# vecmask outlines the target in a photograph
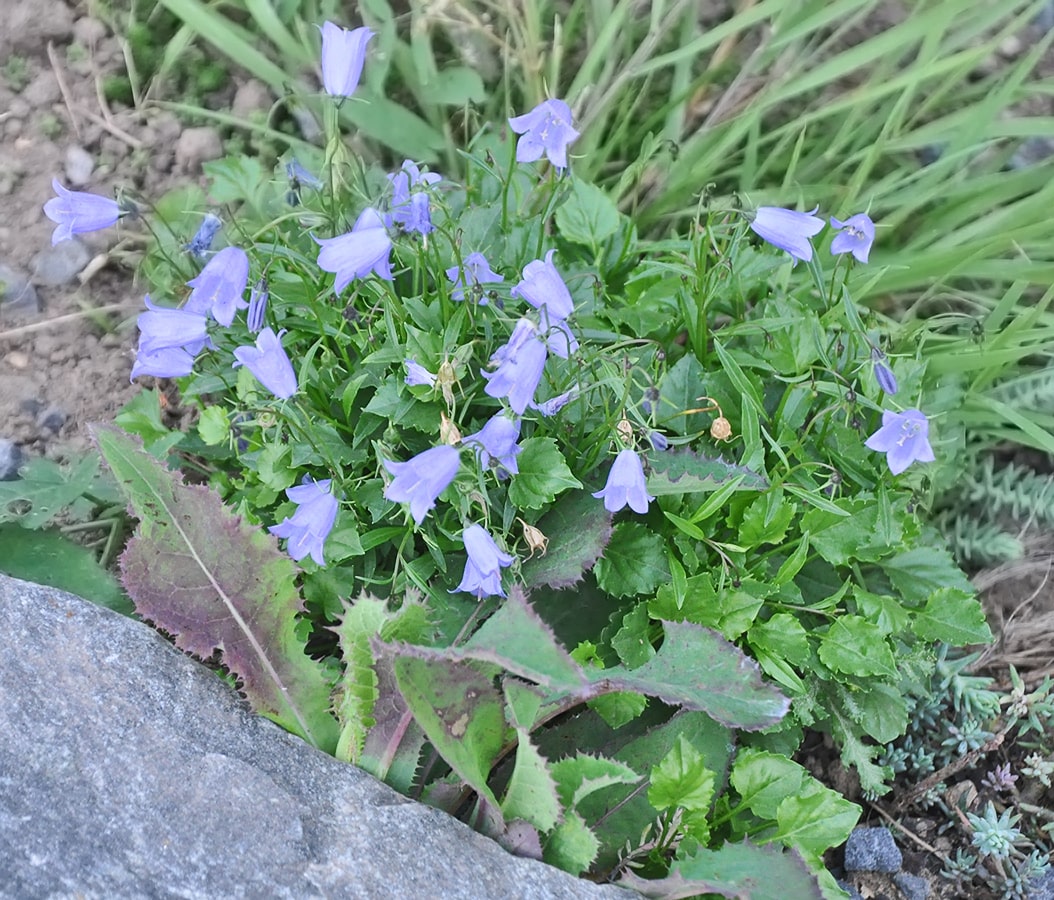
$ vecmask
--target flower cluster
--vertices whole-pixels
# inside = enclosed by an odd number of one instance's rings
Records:
[[[759,237],[791,255],[794,261],[810,262],[814,254],[811,239],[825,227],[825,220],[815,215],[818,207],[807,213],[782,208],[762,206],[756,209],[749,223],[750,227]],[[843,222],[834,217],[830,219],[830,225],[839,232],[831,242],[831,253],[835,255],[850,253],[861,263],[867,263],[875,235],[875,225],[866,213],[858,213]]]

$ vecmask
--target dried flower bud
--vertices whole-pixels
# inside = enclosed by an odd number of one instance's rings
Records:
[[[716,440],[727,441],[731,439],[732,435],[732,428],[730,422],[721,415],[711,423],[710,431],[711,437]]]
[[[445,360],[440,364],[436,378],[436,383],[439,385],[448,408],[454,405],[453,385],[458,381],[454,365],[449,360]]]
[[[441,412],[440,437],[442,443],[454,446],[461,442],[462,436],[458,428],[454,422],[447,417],[445,413]]]
[[[633,435],[633,429],[631,424],[624,415],[616,427],[616,429],[620,437],[627,445],[632,443]]]
[[[527,559],[532,558],[537,550],[542,557],[546,555],[549,539],[540,529],[527,523],[521,518],[517,518],[521,525],[523,530],[523,535],[531,551]]]

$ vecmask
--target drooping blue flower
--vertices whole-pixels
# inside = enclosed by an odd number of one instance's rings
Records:
[[[506,567],[514,563],[515,557],[500,550],[491,535],[480,525],[473,524],[463,530],[463,540],[468,556],[462,579],[456,590],[470,593],[481,599],[486,596],[506,596],[501,584],[501,567]]]
[[[189,375],[193,370],[195,355],[183,347],[164,347],[152,349],[140,347],[136,352],[136,358],[130,376],[130,381],[141,375],[149,375],[161,378],[171,378]]]
[[[936,459],[928,439],[929,426],[926,416],[917,409],[909,409],[900,413],[884,410],[882,414],[882,426],[864,442],[870,450],[886,453],[888,466],[892,474],[897,475],[906,470],[914,461],[931,462]]]
[[[267,278],[261,277],[255,286],[251,290],[246,322],[248,329],[253,333],[259,332],[264,323],[266,309],[269,297]]]
[[[510,475],[518,474],[516,456],[523,450],[517,444],[520,434],[520,418],[511,418],[503,412],[498,412],[488,420],[480,430],[465,436],[462,440],[464,444],[473,448],[482,467],[504,468]]]
[[[832,254],[850,253],[861,263],[868,263],[869,254],[875,237],[875,227],[873,222],[866,213],[858,213],[843,222],[834,217],[830,218],[831,225],[840,232],[832,239],[831,250]]]
[[[520,297],[533,307],[547,311],[551,321],[561,321],[567,319],[574,310],[573,300],[567,287],[552,261],[556,250],[549,250],[544,260],[534,260],[524,267],[521,281],[511,289],[510,294],[515,297]]]
[[[261,383],[278,398],[287,399],[295,394],[298,387],[297,378],[289,358],[281,344],[281,336],[285,333],[284,329],[276,335],[269,326],[259,332],[255,346],[245,345],[237,347],[234,351],[235,360],[234,367],[244,364]]]
[[[298,189],[301,186],[306,186],[319,191],[323,186],[323,182],[313,174],[302,166],[299,161],[294,158],[285,164],[286,175],[290,182],[295,184]]]
[[[338,508],[338,502],[331,492],[331,478],[318,481],[310,481],[286,490],[287,498],[299,506],[294,514],[275,525],[269,527],[269,532],[280,538],[288,538],[287,551],[292,559],[299,561],[309,554],[319,566],[325,566],[324,553],[324,542],[334,525]]]
[[[412,359],[405,359],[404,362],[407,372],[405,379],[405,383],[410,386],[426,385],[434,388],[436,383],[436,375],[427,370],[426,368]]]
[[[661,432],[654,430],[648,433],[648,438],[654,450],[661,452],[666,451],[669,446],[669,442],[666,436]]]
[[[210,247],[215,236],[222,224],[222,219],[211,213],[206,213],[197,231],[191,241],[186,244],[184,248],[190,255],[200,260],[204,259]]]
[[[787,252],[796,259],[808,262],[812,258],[813,249],[809,238],[820,232],[825,224],[824,220],[814,215],[818,207],[809,213],[774,207],[758,207],[749,227],[764,240]]]
[[[880,388],[888,395],[895,395],[898,391],[898,384],[895,376],[892,370],[887,366],[879,361],[874,364],[874,372],[876,380]]]
[[[605,487],[600,491],[592,493],[595,498],[603,498],[605,509],[613,513],[617,512],[627,505],[640,515],[647,512],[649,502],[655,498],[647,493],[645,476],[640,458],[634,450],[627,448],[620,451],[611,467]]]
[[[243,249],[231,246],[222,249],[206,264],[198,276],[187,283],[193,289],[185,305],[185,309],[204,314],[210,314],[217,322],[225,327],[230,327],[237,310],[247,308],[248,304],[244,299],[249,273],[249,258]]]
[[[438,497],[454,479],[460,465],[460,456],[456,449],[448,445],[440,445],[422,452],[405,462],[398,462],[382,459],[383,465],[395,478],[384,490],[384,497],[394,502],[409,502],[411,514],[417,525],[421,524],[429,511],[434,507]]]
[[[208,340],[207,331],[207,317],[203,314],[195,312],[187,308],[170,308],[157,306],[152,303],[150,297],[146,294],[145,301],[148,311],[140,314],[136,322],[140,332],[139,353],[150,353],[160,350],[182,347],[193,356],[199,352]]]
[[[410,160],[405,160],[400,171],[386,175],[393,188],[391,219],[401,226],[406,232],[429,233],[433,230],[430,215],[428,187],[442,180],[442,176],[433,172],[421,173],[418,167]],[[413,191],[413,187],[420,187],[420,190]]]
[[[567,359],[579,349],[579,342],[565,321],[561,319],[552,319],[543,307],[541,314],[540,336],[551,353],[560,358]]]
[[[513,131],[521,136],[518,141],[516,151],[516,162],[534,162],[544,154],[557,169],[562,171],[567,165],[566,148],[579,137],[579,132],[572,127],[572,113],[567,104],[560,99],[549,99],[541,103],[528,113],[508,120]]]
[[[322,27],[322,41],[321,62],[323,83],[325,91],[332,96],[347,97],[353,95],[360,81],[366,53],[367,44],[374,34],[368,27],[362,27],[352,30],[346,30],[328,21]]]
[[[531,403],[529,405],[543,416],[548,417],[555,415],[572,400],[578,396],[578,387],[572,387],[572,388],[554,397],[539,404]]]
[[[454,285],[451,292],[451,298],[456,301],[463,301],[465,297],[465,292],[470,286],[474,294],[479,293],[478,305],[487,305],[488,301],[484,293],[478,290],[480,284],[504,282],[504,276],[493,271],[484,255],[479,252],[474,252],[467,255],[464,259],[462,267],[454,266],[446,270],[447,277]]]
[[[376,209],[368,207],[362,211],[350,232],[332,239],[315,239],[321,248],[317,262],[321,269],[335,274],[335,291],[340,292],[355,278],[365,278],[372,272],[389,281],[393,279],[390,264],[392,242],[383,218]]]
[[[517,324],[509,341],[494,353],[491,361],[499,366],[494,372],[481,371],[482,375],[488,382],[484,390],[490,396],[497,398],[507,397],[510,406],[517,415],[521,415],[532,400],[542,375],[547,355],[546,345],[539,337],[536,326],[529,319],[520,319]]]
[[[117,202],[109,198],[85,192],[71,191],[65,188],[57,179],[53,179],[52,186],[58,196],[49,200],[44,204],[43,211],[47,217],[57,224],[52,235],[52,246],[71,238],[75,235],[103,229],[114,225],[123,214]]]

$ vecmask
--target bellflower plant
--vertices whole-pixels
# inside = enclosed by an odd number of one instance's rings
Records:
[[[177,309],[158,306],[152,303],[150,296],[146,294],[145,301],[148,311],[140,314],[137,320],[140,336],[139,349],[146,352],[175,347],[184,347],[195,356],[207,342],[207,317],[203,314],[184,308]]]
[[[58,196],[47,201],[44,205],[45,216],[58,224],[52,235],[52,246],[71,238],[76,234],[86,233],[110,227],[116,223],[123,213],[119,205],[115,200],[85,192],[71,191],[64,187],[57,179],[52,179],[52,186]]]
[[[321,248],[317,260],[319,267],[336,275],[334,288],[339,294],[354,278],[364,278],[373,273],[386,280],[391,280],[390,255],[393,245],[383,218],[377,210],[367,206],[359,216],[350,232],[331,239],[315,239]]]
[[[640,515],[647,512],[649,503],[656,498],[647,493],[646,482],[641,461],[638,453],[628,447],[620,451],[612,465],[604,488],[592,494],[595,498],[603,498],[605,509],[612,513],[617,512],[627,505]]]
[[[464,436],[463,441],[464,445],[474,449],[480,464],[484,469],[492,467],[502,468],[512,475],[519,474],[516,457],[523,449],[516,445],[520,435],[520,418],[511,418],[503,412],[499,412],[489,419],[480,431]]]
[[[535,260],[524,266],[522,279],[509,293],[514,297],[520,297],[536,309],[544,309],[552,322],[566,320],[574,311],[573,300],[564,282],[552,261],[556,250],[549,250],[544,260]]]
[[[365,26],[349,31],[328,21],[322,27],[322,49],[321,58],[322,78],[325,91],[332,96],[343,97],[352,97],[358,86],[364,65],[367,45],[375,33]]]
[[[872,245],[875,238],[875,227],[873,222],[867,214],[859,213],[843,222],[832,216],[830,220],[832,227],[839,231],[832,241],[831,248],[832,255],[850,253],[861,263],[867,264]]]
[[[572,127],[572,113],[565,101],[557,99],[549,99],[541,103],[528,113],[508,120],[511,129],[521,136],[517,142],[516,159],[520,163],[537,161],[544,154],[555,168],[561,171],[567,167],[567,147],[579,137],[579,132]]]
[[[299,561],[309,554],[318,566],[325,566],[324,543],[334,525],[338,509],[338,503],[331,491],[332,479],[326,479],[319,481],[311,481],[286,490],[287,498],[299,506],[293,515],[268,528],[269,532],[280,538],[288,538],[287,551],[292,559]]]
[[[451,298],[459,302],[464,300],[466,289],[471,290],[474,296],[478,296],[478,303],[482,306],[486,305],[488,301],[486,295],[479,289],[482,284],[499,283],[504,282],[504,276],[497,273],[492,270],[484,254],[476,251],[465,256],[462,266],[455,265],[445,270],[446,277],[455,285],[451,291]]]
[[[482,526],[475,524],[466,527],[462,536],[464,545],[468,555],[462,579],[456,590],[473,594],[479,599],[488,596],[507,596],[501,585],[501,568],[509,566],[515,561],[515,557],[500,550],[493,538]]]
[[[258,333],[264,325],[266,309],[269,296],[268,286],[265,278],[261,278],[250,292],[250,297],[246,319],[246,324],[250,332]]]
[[[749,227],[764,240],[790,254],[794,259],[807,262],[812,259],[813,249],[809,238],[819,233],[825,225],[824,220],[814,215],[816,209],[809,213],[774,207],[758,207]]]
[[[411,359],[405,359],[404,363],[407,373],[405,379],[405,383],[410,386],[415,386],[424,385],[435,388],[436,382],[436,375],[430,372],[422,365]]]
[[[204,260],[216,234],[222,225],[222,219],[211,213],[207,213],[203,218],[201,223],[193,238],[185,246],[186,251],[192,256],[200,260]]]
[[[886,454],[889,468],[893,475],[899,475],[914,462],[933,462],[935,457],[928,439],[929,424],[925,415],[917,409],[909,409],[899,413],[886,410],[882,414],[882,426],[864,442],[866,447]]]
[[[259,332],[255,346],[241,346],[234,349],[233,353],[236,359],[234,366],[245,365],[260,382],[279,399],[287,399],[295,394],[298,388],[297,379],[291,363],[281,343],[281,336],[286,333],[284,329],[276,335],[269,326]]]
[[[218,252],[205,266],[197,277],[186,283],[193,289],[184,308],[194,312],[211,314],[216,321],[225,327],[230,327],[237,310],[247,308],[248,304],[244,298],[249,276],[249,260],[245,251],[237,247],[226,247]]]
[[[135,359],[130,376],[130,382],[141,375],[146,375],[162,378],[173,378],[189,375],[193,371],[195,355],[182,346],[153,348],[140,346],[136,353]]]
[[[391,216],[393,221],[401,226],[405,231],[428,235],[433,229],[430,213],[428,187],[442,180],[442,176],[433,172],[421,173],[418,167],[410,160],[405,160],[400,171],[387,175],[392,187]]]
[[[422,524],[429,511],[434,507],[438,497],[452,482],[460,466],[460,457],[457,450],[447,445],[440,445],[418,454],[407,462],[398,462],[382,459],[383,466],[395,477],[384,491],[385,498],[392,501],[409,503],[411,515],[418,526]]]
[[[480,372],[488,383],[484,389],[485,393],[496,398],[507,398],[511,408],[516,414],[521,415],[534,398],[534,394],[541,379],[547,356],[546,344],[540,339],[536,326],[529,319],[519,319],[509,342],[494,353],[491,362],[499,367],[493,372]]]

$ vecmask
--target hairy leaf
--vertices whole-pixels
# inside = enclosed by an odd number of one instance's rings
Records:
[[[421,751],[426,739],[424,732],[413,716],[397,684],[391,656],[381,655],[375,659],[373,667],[377,677],[377,696],[373,708],[374,725],[367,733],[358,765],[402,793],[407,793],[415,782]]]
[[[522,564],[521,576],[528,591],[542,584],[561,590],[581,581],[584,573],[592,569],[611,538],[611,516],[598,501],[585,491],[574,491],[561,496],[550,510],[536,525],[548,539],[548,546],[544,555],[538,555]]]
[[[543,859],[548,863],[576,875],[588,868],[596,858],[600,848],[600,842],[581,815],[571,810],[549,836],[543,849]]]
[[[549,503],[564,490],[582,487],[581,483],[574,477],[555,441],[547,436],[525,439],[521,444],[522,450],[517,459],[519,474],[512,478],[509,487],[509,500],[519,509],[538,509]]]
[[[579,753],[572,757],[567,757],[552,763],[550,768],[558,786],[560,801],[569,809],[575,808],[585,798],[600,790],[617,785],[637,785],[642,777],[626,764],[613,759]]]
[[[375,723],[372,713],[378,695],[376,674],[373,667],[373,656],[370,646],[370,638],[379,633],[387,615],[385,602],[371,596],[362,596],[353,604],[345,602],[343,615],[339,624],[332,629],[337,634],[345,669],[334,689],[334,710],[342,727],[335,754],[340,759],[357,764],[362,753],[367,732]]]
[[[99,459],[94,453],[86,455],[75,464],[64,466],[45,458],[32,459],[20,468],[20,478],[9,481],[0,481],[0,523],[12,521],[28,529],[42,528],[69,506],[86,494],[91,492],[98,479]]]
[[[515,763],[501,809],[507,820],[522,819],[543,832],[550,831],[561,818],[562,812],[554,780],[549,770],[548,762],[531,743],[527,729],[518,727]]]
[[[678,448],[660,452],[649,452],[645,454],[649,467],[647,482],[648,492],[655,496],[715,491],[726,483],[736,480],[738,490],[765,490],[769,483],[764,476],[744,467],[727,462],[719,457],[708,457],[686,448]]]
[[[294,585],[295,568],[288,557],[278,551],[275,539],[225,508],[216,492],[203,486],[189,486],[140,448],[139,441],[113,428],[97,428],[94,436],[141,524],[121,559],[122,578],[139,614],[173,636],[178,647],[205,660],[220,652],[224,664],[238,679],[253,708],[330,753],[335,747],[338,726],[329,711],[329,685],[321,667],[305,654],[303,641],[296,635],[296,618],[302,604]]]
[[[597,563],[596,574],[598,583],[603,590],[617,597],[654,593],[659,586],[669,581],[670,572],[662,536],[635,522],[624,522],[617,526],[603,556]]]

